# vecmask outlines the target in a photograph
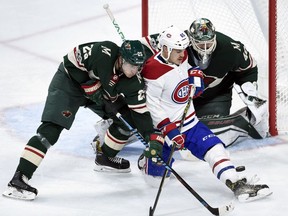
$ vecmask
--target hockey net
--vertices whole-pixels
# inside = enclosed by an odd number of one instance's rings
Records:
[[[288,9],[288,1],[284,0],[243,0],[239,1],[223,0],[219,1],[211,0],[142,0],[142,34],[145,35],[156,33],[173,24],[183,29],[188,29],[191,24],[196,18],[205,17],[211,20],[217,31],[223,32],[234,39],[242,42],[257,61],[259,69],[258,76],[258,88],[260,96],[268,100],[269,106],[269,126],[271,135],[288,133],[288,45],[287,41],[288,35],[287,26],[288,22],[288,18],[285,14]]]

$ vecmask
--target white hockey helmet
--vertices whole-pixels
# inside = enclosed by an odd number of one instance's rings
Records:
[[[189,45],[190,42],[189,39],[188,35],[183,31],[176,27],[172,25],[173,26],[170,26],[160,33],[159,38],[159,44],[161,51],[164,45],[165,46],[168,48],[168,59],[173,49],[177,49],[182,50],[186,49]]]
[[[193,49],[198,53],[199,57],[202,61],[204,65],[209,59],[213,51],[215,50],[216,46],[216,35],[214,26],[210,20],[206,18],[201,18],[194,20],[188,31],[188,33]]]

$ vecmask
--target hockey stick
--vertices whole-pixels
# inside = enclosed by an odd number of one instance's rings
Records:
[[[189,192],[192,193],[197,200],[214,215],[219,215],[221,216],[226,214],[230,212],[234,209],[232,202],[228,205],[223,206],[218,208],[211,207],[191,186],[175,171],[172,167],[163,160],[163,158],[158,155],[157,156],[160,160],[167,170],[171,171],[172,173]],[[124,119],[120,113],[111,107],[112,111],[116,116],[119,120],[121,120],[124,124],[139,140],[145,147],[149,147],[149,145],[138,131],[134,128]],[[185,119],[184,113],[187,113],[189,109],[188,102],[183,113],[182,119]],[[105,100],[103,100],[107,105],[112,106],[110,105],[112,104]],[[191,104],[192,99],[189,98],[188,101]],[[157,201],[158,201],[160,194],[160,193],[156,195],[158,196]],[[155,208],[153,208],[153,212],[152,215],[154,214]],[[159,190],[162,190],[162,186],[161,189]]]
[[[112,22],[117,32],[120,36],[123,42],[125,41],[125,37],[123,33],[120,28],[120,27],[117,23],[112,12],[109,7],[109,4],[104,4],[103,7],[106,11]]]
[[[171,171],[171,172],[187,190],[194,195],[195,198],[207,209],[214,215],[222,216],[230,212],[234,209],[233,203],[231,202],[230,204],[217,208],[212,207],[195,191],[179,174],[168,164],[163,160],[163,158],[158,155],[158,157],[167,170]],[[115,110],[112,109],[117,118],[121,120],[127,127],[139,140],[139,141],[147,147],[149,147],[149,145],[138,131],[134,128],[124,119],[120,113]],[[106,102],[104,103],[108,103],[111,105],[109,102],[104,100]]]
[[[157,205],[158,203],[159,198],[164,184],[164,182],[167,176],[169,169],[173,156],[174,150],[175,152],[176,145],[177,144],[173,143],[168,159],[167,164],[164,161],[159,155],[157,155],[161,160],[161,161],[166,168],[164,173],[161,180],[156,197],[152,208],[150,205],[149,212],[149,216],[153,216]],[[166,166],[166,165],[170,165],[169,166],[167,169]]]
[[[176,177],[198,200],[203,205],[214,215],[223,215],[233,210],[234,207],[231,202],[229,205],[224,206],[220,208],[214,208],[209,205],[196,191],[192,189],[176,171],[169,165],[170,161],[166,164],[162,157],[161,158],[158,154],[157,156],[165,167],[167,172],[169,172],[167,170],[171,171]],[[118,119],[120,119],[127,127],[141,142],[143,144],[147,147],[149,147],[149,145],[138,131],[132,127],[131,126],[122,116],[119,112],[112,108],[112,110]],[[125,39],[124,35],[120,29],[119,25],[117,24],[108,4],[106,4],[102,7],[105,9],[118,33],[122,39],[124,41],[126,40]],[[189,98],[186,106],[183,113],[180,125],[180,128],[184,127],[183,126],[186,115],[190,107],[194,92],[191,90]],[[171,159],[176,145],[174,143],[173,146],[169,156]],[[159,190],[157,196],[158,196],[157,201],[158,203],[159,195],[160,195]],[[156,206],[156,204],[152,210],[153,210],[152,216],[153,214]],[[105,103],[109,103],[111,105],[108,101],[104,100]],[[161,185],[161,189],[159,188],[160,192],[162,188],[162,186]],[[151,206],[150,208],[150,213],[151,211]]]
[[[150,206],[149,212],[149,216],[153,216],[154,213],[162,190],[163,185],[169,170],[167,169],[165,169],[165,171],[162,177],[158,190],[153,206],[153,207]],[[189,96],[188,101],[183,113],[180,124],[179,129],[180,133],[181,132],[188,110],[189,110],[192,99],[195,92],[195,90],[194,86],[191,86],[191,90]],[[175,151],[176,143],[174,142],[172,146],[171,152],[170,152],[167,163],[169,164],[170,166],[173,155],[174,151]]]

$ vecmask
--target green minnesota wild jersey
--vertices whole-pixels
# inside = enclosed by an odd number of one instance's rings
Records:
[[[111,97],[116,97],[117,93],[114,86],[110,86],[110,81],[115,74],[117,76],[114,66],[117,59],[118,58],[119,48],[115,43],[108,41],[104,41],[102,42],[95,42],[87,43],[79,45],[66,55],[64,57],[64,66],[66,70],[72,79],[81,85],[91,80],[100,80],[103,88]]]
[[[202,69],[205,75],[204,79],[205,89],[202,95],[193,101],[209,100],[220,95],[230,91],[234,83],[241,85],[246,82],[252,82],[257,81],[258,73],[258,68],[255,60],[240,41],[236,41],[226,35],[216,31],[216,39],[217,43],[216,48],[213,52],[211,57],[210,62],[207,68]],[[192,66],[197,66],[197,55],[194,50],[188,48],[189,64]]]
[[[123,95],[127,104],[130,109],[133,120],[139,132],[143,132],[143,136],[153,132],[152,120],[149,112],[146,106],[146,100],[144,86],[145,88],[144,80],[140,75],[136,75],[131,78],[127,78],[122,72],[115,69],[115,63],[119,56],[119,46],[110,41],[104,41],[102,42],[92,42],[79,45],[66,55],[64,57],[64,61],[63,61],[66,72],[70,75],[71,79],[80,85],[88,82],[92,80],[99,80],[104,90],[110,98],[114,98],[118,95]]]

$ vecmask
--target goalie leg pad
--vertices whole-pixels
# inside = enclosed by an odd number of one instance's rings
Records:
[[[249,120],[247,114],[247,109],[248,108],[244,107],[243,108],[239,110],[233,114],[228,116],[216,118],[200,118],[201,123],[202,122],[210,128],[214,134],[218,136],[222,141],[225,145],[227,147],[237,142],[249,137],[256,139],[261,139],[262,137],[258,132],[249,122]]]

